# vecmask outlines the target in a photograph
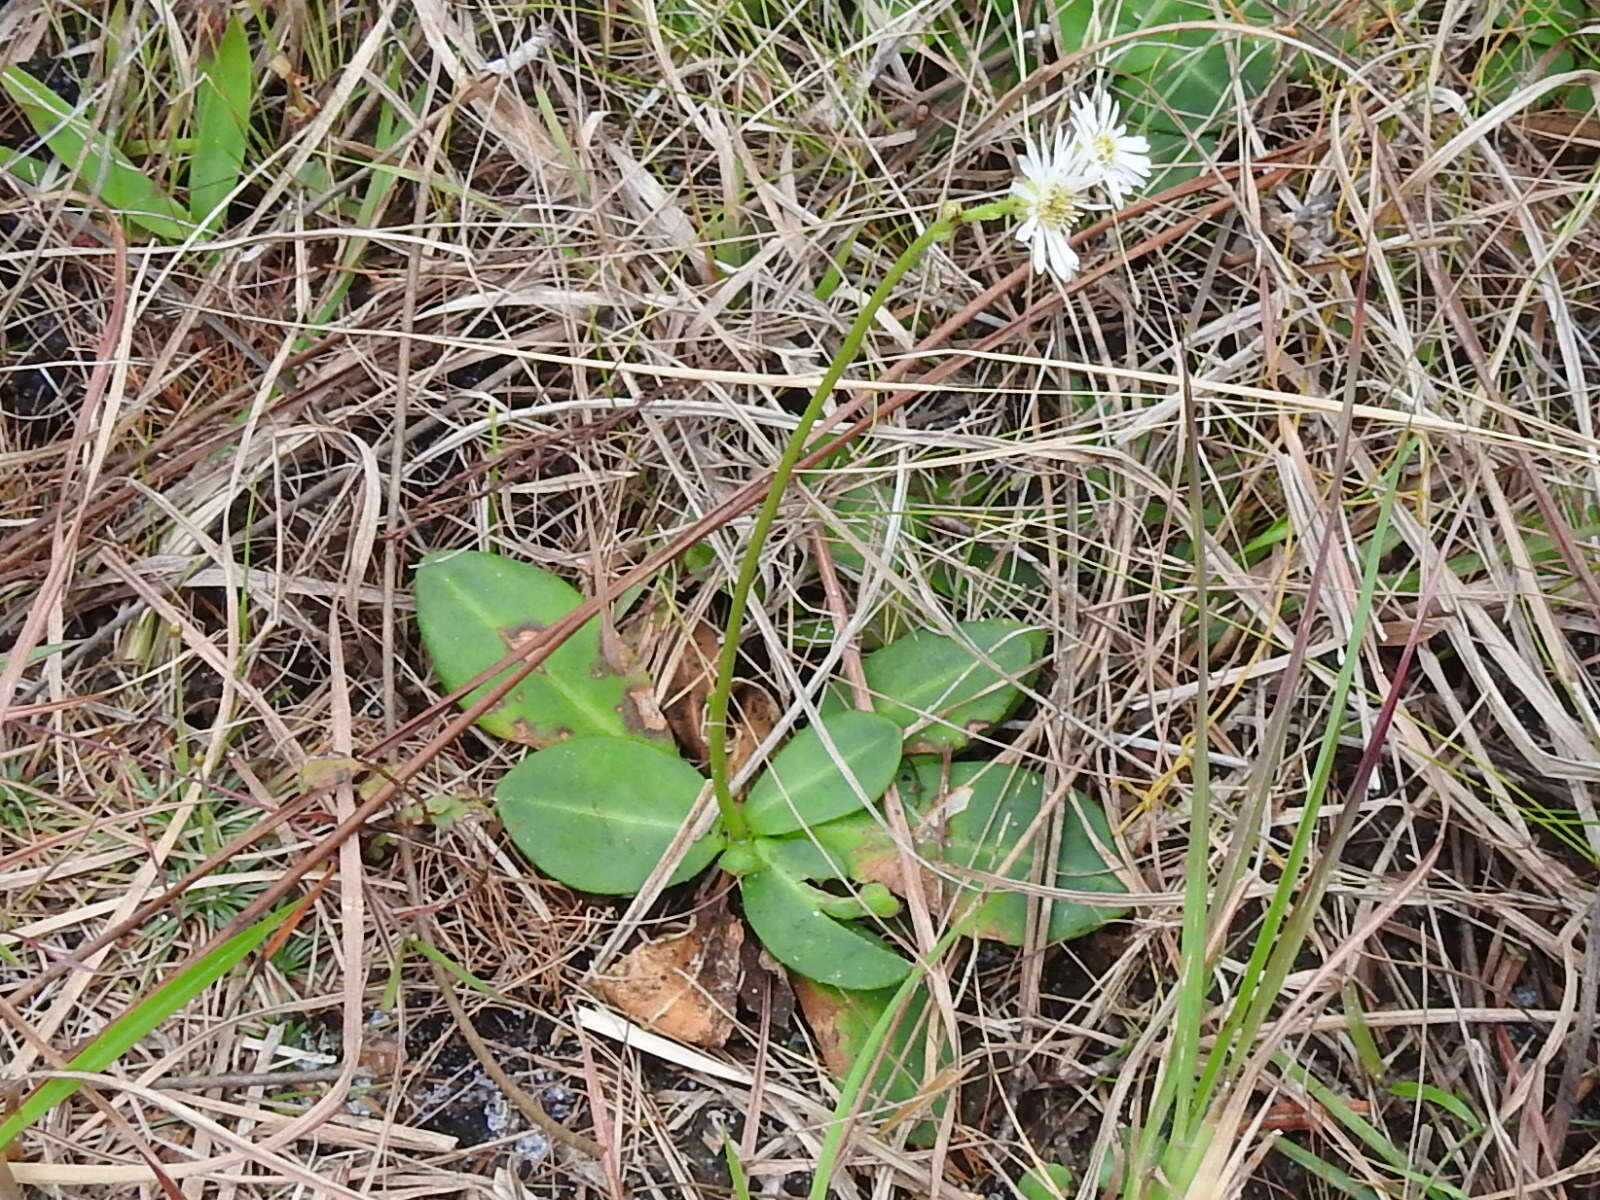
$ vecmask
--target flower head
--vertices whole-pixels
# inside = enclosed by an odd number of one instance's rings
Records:
[[[1019,177],[1012,183],[1011,192],[1018,199],[1022,219],[1014,234],[1018,241],[1030,246],[1033,269],[1038,272],[1047,270],[1063,283],[1076,272],[1080,259],[1070,242],[1071,231],[1088,206],[1090,189],[1097,183],[1097,175],[1065,132],[1058,130],[1051,144],[1029,138],[1025,143],[1025,152],[1019,158]]]
[[[1126,125],[1122,123],[1115,99],[1102,91],[1092,95],[1076,97],[1071,106],[1072,140],[1087,166],[1115,204],[1121,205],[1128,193],[1146,183],[1152,171],[1149,142],[1144,136],[1129,134]]]

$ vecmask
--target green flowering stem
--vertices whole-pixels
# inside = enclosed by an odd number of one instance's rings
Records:
[[[707,703],[707,734],[711,779],[727,838],[735,844],[748,839],[748,829],[741,806],[732,797],[727,756],[728,731],[727,724],[733,678],[748,601],[756,576],[760,555],[773,524],[782,495],[806,446],[808,437],[827,400],[859,350],[874,317],[907,272],[933,244],[951,237],[963,224],[1008,215],[1015,203],[1007,199],[950,212],[928,226],[895,261],[856,317],[783,450],[739,566],[718,660],[716,681]]]

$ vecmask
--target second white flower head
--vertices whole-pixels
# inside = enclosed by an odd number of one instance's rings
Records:
[[[1010,191],[1019,202],[1020,222],[1016,230],[1017,239],[1030,247],[1033,270],[1048,271],[1063,283],[1075,274],[1080,260],[1070,241],[1072,230],[1085,211],[1097,206],[1091,203],[1095,189],[1101,189],[1117,206],[1149,179],[1152,169],[1147,138],[1127,133],[1113,98],[1102,92],[1076,98],[1070,107],[1070,128],[1058,129],[1050,142],[1028,138]]]
[[[1149,141],[1143,136],[1130,134],[1121,120],[1115,100],[1101,91],[1091,96],[1078,96],[1071,105],[1072,140],[1115,204],[1121,204],[1127,195],[1144,184],[1152,172]]]

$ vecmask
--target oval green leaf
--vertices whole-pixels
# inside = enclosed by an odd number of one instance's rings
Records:
[[[853,989],[878,989],[898,983],[910,969],[910,963],[892,950],[883,940],[854,925],[836,920],[822,912],[829,896],[782,869],[771,867],[739,879],[745,916],[767,950],[787,966],[809,978],[838,987]]]
[[[827,537],[836,566],[849,573],[860,575],[871,565],[877,567],[884,562],[887,536],[895,514],[893,489],[879,484],[864,484],[847,491],[828,502],[823,513]],[[924,535],[925,523],[915,510],[901,513],[900,540],[902,545],[919,541]]]
[[[922,854],[955,867],[996,874],[1040,813],[1045,797],[1044,777],[1037,773],[996,763],[952,763],[947,772],[938,760],[908,764],[897,781],[899,793],[920,824],[918,842]],[[1075,792],[1064,799],[1063,826],[1052,887],[1119,894],[1127,890],[1102,857],[1100,848],[1114,845],[1103,810]],[[976,881],[964,884],[978,903],[976,909],[959,919],[961,932],[1020,947],[1025,937],[1028,897],[1020,892],[995,891],[993,885]],[[1124,908],[1096,906],[1058,899],[1051,902],[1048,941],[1055,942],[1078,937],[1125,913]],[[1023,847],[1002,874],[1017,881],[1031,878],[1036,849],[1032,843]],[[871,874],[871,864],[860,851],[851,868],[859,875]]]
[[[417,570],[415,589],[418,624],[426,651],[443,687],[453,691],[502,659],[526,639],[578,607],[583,598],[567,582],[536,566],[481,552],[454,552],[427,560]],[[666,745],[665,732],[647,728],[633,699],[636,691],[649,691],[646,678],[622,674],[607,662],[601,650],[599,620],[583,625],[493,708],[478,719],[478,725],[496,736],[541,748],[569,738],[602,735],[642,737]],[[509,671],[469,693],[460,703],[466,708]]]
[[[1044,634],[1012,620],[992,620],[961,623],[955,638],[922,629],[868,655],[863,664],[877,712],[904,728],[914,728],[906,747],[909,752],[952,750],[965,746],[972,733],[1004,718],[1021,699],[1020,685],[1032,679],[1045,646]]]
[[[798,733],[776,754],[768,768],[751,788],[744,810],[751,830],[758,835],[777,835],[817,825],[856,810],[880,797],[893,779],[900,760],[901,733],[897,724],[880,715],[859,711],[849,711],[829,716]]]
[[[235,16],[228,24],[214,51],[201,62],[195,101],[195,151],[188,168],[189,211],[194,222],[216,230],[224,221],[221,206],[238,183],[244,159],[254,92],[251,55],[243,23]]]
[[[570,740],[527,756],[501,780],[495,791],[499,815],[515,844],[539,870],[577,890],[622,896],[637,892],[661,860],[688,815],[704,782],[698,772],[669,752],[630,738],[591,737]],[[713,832],[692,845],[670,882],[685,881],[706,867],[722,846],[721,837]]]

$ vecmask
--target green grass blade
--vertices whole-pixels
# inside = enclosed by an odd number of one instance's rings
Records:
[[[251,56],[243,23],[236,17],[230,21],[214,52],[201,63],[201,77],[196,97],[195,151],[189,165],[189,211],[194,222],[210,230],[219,227],[225,214],[222,208],[238,183],[244,162],[249,116],[255,98]]]
[[[1466,1192],[1413,1169],[1410,1157],[1390,1140],[1385,1133],[1351,1108],[1344,1098],[1316,1078],[1310,1071],[1289,1061],[1285,1054],[1273,1056],[1287,1078],[1296,1082],[1341,1125],[1370,1149],[1400,1177],[1423,1188],[1426,1195],[1444,1200],[1466,1200]]]
[[[729,1173],[731,1187],[735,1200],[752,1200],[747,1178],[739,1158],[738,1148],[731,1138],[724,1134],[724,1154]]]
[[[1482,1134],[1485,1128],[1484,1123],[1464,1100],[1454,1094],[1430,1084],[1400,1081],[1390,1085],[1389,1091],[1398,1098],[1425,1101],[1441,1107],[1467,1125],[1470,1137],[1476,1138]]]
[[[1284,1136],[1273,1143],[1273,1148],[1331,1189],[1359,1200],[1382,1200],[1380,1194],[1372,1188],[1358,1182],[1347,1173]]]
[[[1352,616],[1346,651],[1328,703],[1328,720],[1307,788],[1303,811],[1275,889],[1225,1021],[1203,1075],[1202,1094],[1208,1096],[1226,1065],[1238,1066],[1246,1056],[1271,1004],[1276,1000],[1303,941],[1315,900],[1306,895],[1291,914],[1290,905],[1300,884],[1323,801],[1329,788],[1345,713],[1359,667],[1362,643],[1373,609],[1381,551],[1398,493],[1399,476],[1419,442],[1410,434],[1398,450],[1383,481],[1379,511]]]
[[[181,241],[189,231],[186,210],[126,158],[108,139],[80,116],[70,104],[18,66],[0,69],[0,86],[17,105],[52,152],[81,177],[86,186],[107,205],[130,222],[167,241]]]
[[[143,1038],[173,1016],[258,947],[289,917],[293,906],[286,906],[225,942],[158,986],[156,990],[117,1019],[66,1064],[72,1071],[95,1072],[106,1070]],[[5,1146],[83,1086],[80,1079],[49,1079],[22,1102],[17,1111],[0,1123],[0,1146]]]
[[[849,1072],[841,1086],[839,1098],[826,1128],[807,1200],[826,1200],[844,1148],[844,1140],[864,1090],[877,1070],[880,1049],[893,1030],[913,993],[926,985],[926,973],[952,945],[958,935],[948,931],[935,945],[925,959],[917,963],[899,986],[871,1030],[863,1040]]]
[[[369,238],[351,238],[341,256],[341,269],[310,321],[311,326],[324,325],[335,318],[357,276],[356,268],[370,245]],[[414,175],[392,164],[374,165],[353,220],[357,227],[375,226],[397,183]],[[392,104],[387,102],[381,104],[373,148],[380,156],[386,153],[409,131],[401,126],[401,117]],[[424,100],[419,96],[411,100],[412,109],[404,114],[408,125],[415,125]],[[388,83],[391,88],[397,87],[402,77],[401,64],[397,62],[389,71]],[[430,187],[436,186],[435,181],[415,175],[414,182]]]
[[[81,644],[81,640],[76,640],[45,644],[34,648],[27,656],[27,663],[31,665],[59,653]],[[0,670],[3,670],[9,661],[10,655],[0,655]]]
[[[0,147],[0,169],[4,169],[29,186],[40,187],[47,176],[47,166],[39,160],[4,147]]]
[[[467,970],[426,941],[416,937],[409,939],[409,946],[445,970],[470,988],[490,998],[504,1001],[505,997],[489,983]]]

